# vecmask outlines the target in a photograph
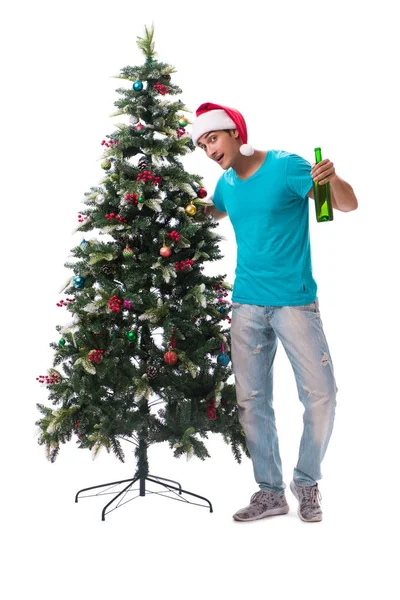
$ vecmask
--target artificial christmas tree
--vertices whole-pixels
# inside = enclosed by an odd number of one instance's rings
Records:
[[[184,114],[189,112],[181,100],[171,100],[182,92],[172,81],[173,67],[155,59],[154,28],[146,28],[144,37],[137,40],[145,58],[143,66],[122,68],[119,78],[131,82],[130,87],[118,89],[117,111],[113,116],[126,118],[102,143],[104,150],[101,165],[104,172],[101,182],[85,194],[85,207],[78,215],[78,231],[87,236],[72,251],[74,260],[65,265],[74,272],[63,291],[68,295],[56,304],[72,313],[72,322],[57,326],[60,339],[50,345],[55,351],[53,369],[37,379],[48,387],[52,408],[39,403],[39,443],[45,445],[49,460],[54,462],[62,444],[74,438],[80,448],[91,449],[95,455],[103,446],[124,462],[123,440],[136,445],[137,470],[133,479],[87,488],[94,489],[130,482],[102,511],[103,520],[107,507],[139,481],[141,495],[145,495],[145,480],[153,481],[182,494],[182,487],[174,481],[149,475],[147,449],[153,443],[168,442],[176,457],[186,454],[204,459],[209,456],[204,440],[211,433],[220,433],[230,446],[237,461],[247,452],[244,435],[238,421],[234,385],[227,381],[231,375],[229,352],[230,303],[227,299],[230,288],[222,276],[206,276],[205,263],[221,259],[218,243],[222,238],[214,232],[217,224],[205,216],[202,210],[207,194],[200,176],[187,173],[179,158],[195,149],[186,128],[190,121]]]

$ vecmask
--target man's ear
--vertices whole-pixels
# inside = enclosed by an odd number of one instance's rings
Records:
[[[230,135],[235,138],[238,138],[239,137],[239,133],[237,129],[233,129],[229,130]]]

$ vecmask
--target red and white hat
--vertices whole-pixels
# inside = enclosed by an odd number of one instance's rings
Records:
[[[237,129],[242,143],[240,147],[240,153],[245,156],[251,156],[254,152],[253,147],[247,143],[248,136],[246,123],[240,112],[231,108],[207,102],[200,105],[196,112],[196,118],[192,125],[192,139],[195,145],[201,136],[211,131],[217,131],[231,129]]]

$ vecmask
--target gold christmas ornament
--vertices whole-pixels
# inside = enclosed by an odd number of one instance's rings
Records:
[[[185,210],[188,215],[193,216],[196,214],[197,210],[195,206],[196,205],[190,204],[186,206]]]

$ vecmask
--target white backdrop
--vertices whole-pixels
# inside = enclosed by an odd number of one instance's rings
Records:
[[[7,558],[1,584],[8,598],[108,598],[112,592],[162,596],[241,598],[279,593],[305,598],[314,593],[324,598],[361,598],[366,595],[398,599],[393,548],[399,533],[398,421],[399,411],[398,223],[399,95],[397,91],[399,43],[393,2],[283,1],[212,2],[97,0],[60,2],[16,1],[3,10],[1,122],[2,269],[1,304],[3,321],[2,400],[2,544]],[[303,524],[296,515],[296,502],[288,490],[290,515],[247,524],[235,523],[230,517],[256,491],[249,459],[237,466],[229,448],[217,437],[207,443],[213,457],[207,461],[176,459],[164,444],[150,449],[151,472],[180,480],[184,488],[211,499],[215,512],[153,496],[139,498],[100,521],[104,501],[93,498],[74,504],[74,494],[83,487],[132,475],[135,463],[128,447],[125,466],[104,452],[93,462],[90,453],[78,451],[73,444],[63,447],[56,464],[48,464],[35,436],[36,402],[47,402],[46,390],[34,380],[51,365],[50,341],[59,339],[55,328],[65,313],[55,306],[68,272],[63,266],[81,236],[73,235],[84,192],[101,180],[101,140],[114,129],[112,114],[120,81],[110,78],[125,66],[143,62],[135,40],[154,21],[158,58],[177,67],[174,80],[183,90],[182,100],[193,110],[207,100],[239,108],[247,120],[250,142],[259,149],[277,148],[298,153],[312,162],[315,145],[334,161],[338,174],[351,183],[359,199],[359,210],[348,214],[336,212],[334,223],[318,224],[309,208],[313,258],[323,321],[334,362],[339,390],[337,420],[320,482],[325,520],[319,524]],[[280,347],[275,368],[275,404],[286,484],[290,482],[301,432],[301,411],[290,366]],[[232,227],[227,219],[221,223],[224,259],[209,269],[233,281],[236,251]],[[221,170],[198,150],[185,161],[189,171],[201,174],[210,194]]]

